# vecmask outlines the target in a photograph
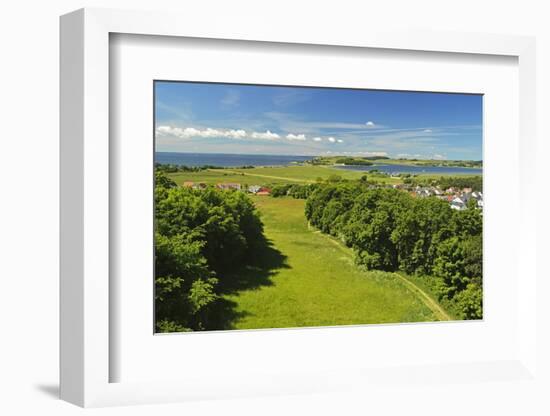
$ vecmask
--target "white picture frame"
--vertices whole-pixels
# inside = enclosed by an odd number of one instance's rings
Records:
[[[84,407],[191,400],[199,398],[252,397],[256,395],[314,393],[352,389],[387,383],[410,382],[411,378],[427,383],[452,377],[478,384],[485,379],[537,382],[536,294],[535,243],[536,217],[527,209],[533,197],[531,175],[534,168],[535,137],[535,43],[533,38],[501,35],[382,31],[375,29],[328,34],[321,28],[303,32],[298,28],[288,28],[283,33],[276,24],[241,26],[242,32],[236,33],[232,25],[222,20],[208,27],[194,21],[174,14],[93,9],[83,9],[61,17],[61,352],[61,398]],[[112,263],[109,250],[110,206],[110,172],[113,168],[109,154],[110,118],[109,36],[115,33],[143,35],[233,40],[290,44],[437,52],[443,54],[502,55],[517,58],[519,70],[519,189],[517,264],[509,266],[524,272],[517,291],[517,353],[498,361],[483,361],[467,363],[443,362],[438,365],[418,363],[414,368],[342,368],[323,373],[325,377],[313,371],[298,374],[287,371],[261,379],[241,379],[236,381],[222,373],[217,380],[195,377],[183,381],[111,382],[110,365],[119,358],[110,347],[110,312],[111,304],[109,279]]]

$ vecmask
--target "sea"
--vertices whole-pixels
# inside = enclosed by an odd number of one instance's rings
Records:
[[[155,152],[155,162],[162,164],[169,164],[191,166],[203,166],[207,165],[221,167],[258,166],[286,166],[311,160],[315,156],[273,155],[233,154],[213,153],[187,153],[165,152]],[[390,174],[408,173],[409,174],[469,174],[478,175],[482,174],[482,169],[476,168],[437,166],[420,166],[378,163],[373,165],[367,166],[358,165],[352,166],[335,166],[340,169],[360,171],[370,171],[375,169]]]
[[[162,164],[170,164],[191,166],[202,166],[207,165],[221,167],[254,166],[285,166],[310,160],[314,157],[312,156],[269,155],[226,154],[218,153],[186,153],[164,152],[155,152],[155,162]]]

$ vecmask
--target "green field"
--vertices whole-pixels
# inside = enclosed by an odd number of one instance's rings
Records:
[[[261,214],[269,244],[258,265],[241,270],[237,287],[227,288],[223,296],[221,315],[225,318],[219,323],[219,329],[246,329],[407,322],[431,321],[449,319],[432,298],[405,278],[396,274],[377,271],[362,271],[354,264],[352,251],[337,241],[309,227],[304,216],[304,200],[288,198],[252,197]]]
[[[340,176],[343,179],[358,179],[369,172],[363,172],[339,169],[331,167],[319,166],[309,166],[264,167],[258,167],[247,169],[210,169],[198,172],[180,172],[168,174],[170,178],[180,185],[185,181],[202,182],[209,184],[213,184],[225,182],[231,182],[252,185],[261,185],[291,183],[315,183],[318,178],[325,180],[332,175]],[[396,184],[402,181],[398,178],[392,178],[385,176],[377,176],[371,175],[376,181],[386,183]]]

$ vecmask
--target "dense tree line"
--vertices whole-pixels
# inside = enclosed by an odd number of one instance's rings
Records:
[[[339,164],[350,165],[354,165],[361,166],[361,165],[365,166],[369,166],[373,165],[373,163],[367,160],[361,158],[345,157],[343,158],[339,158],[335,160],[335,163]]]
[[[390,157],[386,156],[366,156],[362,158],[366,160],[387,160],[391,159]]]
[[[155,305],[157,330],[161,332],[200,330],[208,329],[211,310],[217,299],[218,287],[230,283],[236,267],[247,262],[264,240],[262,223],[252,201],[242,192],[218,190],[212,187],[202,190],[179,187],[160,170],[156,170],[155,190]]]
[[[396,271],[425,276],[441,302],[451,309],[460,319],[476,319],[482,317],[482,212],[475,209],[460,211],[452,210],[447,202],[434,198],[415,198],[403,191],[385,188],[373,188],[361,182],[342,182],[318,187],[307,199],[305,214],[310,223],[322,231],[340,239],[355,251],[357,263],[369,269]]]
[[[421,160],[413,159],[408,161],[414,161],[416,166],[437,166],[458,167],[482,168],[483,161],[465,160]]]
[[[372,161],[381,160],[383,161],[391,158],[384,156],[357,156],[353,157],[347,156],[319,156],[312,159],[304,162],[307,164],[316,165],[330,165],[336,163],[342,163],[352,165],[372,165]]]
[[[214,166],[209,165],[197,166],[191,166],[175,164],[164,164],[156,163],[154,168],[158,171],[166,173],[187,172],[200,172],[209,169],[217,168]]]
[[[210,169],[252,169],[256,166],[248,165],[227,167],[212,165],[189,166],[185,165],[173,164],[167,164],[155,163],[155,170],[166,173],[189,172],[199,172]]]
[[[318,188],[319,184],[290,184],[286,184],[278,185],[273,186],[271,190],[271,197],[277,197],[290,196],[296,199],[306,199]]]

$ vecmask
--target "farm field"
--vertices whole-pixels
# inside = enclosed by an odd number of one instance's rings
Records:
[[[239,281],[243,282],[237,289],[229,290],[223,296],[224,310],[219,312],[225,317],[217,329],[247,329],[408,322],[433,321],[449,318],[434,307],[435,301],[426,298],[418,287],[409,284],[396,274],[378,271],[363,271],[354,264],[352,251],[332,238],[309,227],[304,216],[304,200],[288,198],[276,198],[253,196],[253,200],[260,212],[270,246],[262,265],[242,270]],[[247,282],[254,282],[249,288]]]
[[[202,182],[209,184],[214,184],[222,182],[229,182],[252,185],[255,184],[262,185],[292,183],[315,183],[318,178],[325,180],[332,175],[340,176],[343,179],[355,180],[368,173],[366,172],[352,171],[322,166],[307,166],[262,167],[258,167],[247,169],[210,169],[198,172],[180,172],[167,174],[174,181],[181,186],[185,181]],[[376,180],[383,183],[397,184],[403,182],[398,178],[392,178],[385,176],[376,176],[370,175]]]

